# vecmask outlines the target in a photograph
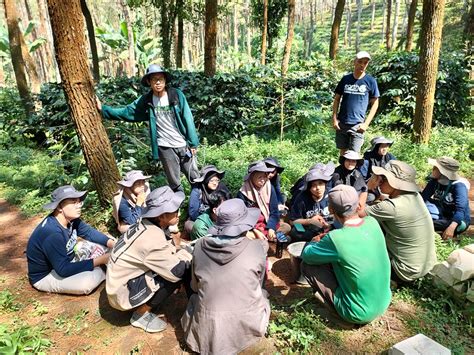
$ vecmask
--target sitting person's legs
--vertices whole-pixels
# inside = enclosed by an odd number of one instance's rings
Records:
[[[338,283],[335,274],[331,265],[330,264],[314,265],[310,265],[302,262],[301,266],[301,270],[304,276],[308,281],[311,286],[315,292],[319,292],[330,305],[334,306],[334,295],[338,287]]]
[[[87,271],[64,278],[59,276],[54,270],[49,274],[34,284],[33,287],[40,291],[54,293],[59,293],[79,295],[89,294],[105,280],[105,273],[100,267],[96,267],[91,271]]]

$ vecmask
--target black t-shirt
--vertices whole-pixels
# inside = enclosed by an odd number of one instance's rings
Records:
[[[367,186],[364,178],[359,170],[355,169],[351,171],[347,170],[343,165],[339,165],[335,170],[332,180],[334,186],[338,186],[336,185],[343,184],[348,185],[354,187],[359,195],[363,192],[367,192]]]
[[[309,191],[305,190],[300,193],[295,199],[290,209],[289,216],[290,220],[296,220],[301,218],[306,219],[310,218],[316,215],[320,215],[327,221],[330,215],[328,207],[328,197],[327,193],[320,201],[314,201]]]

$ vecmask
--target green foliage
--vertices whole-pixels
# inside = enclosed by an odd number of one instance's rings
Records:
[[[0,310],[8,312],[15,312],[19,310],[21,306],[21,304],[16,302],[16,300],[12,293],[8,290],[4,290],[0,292]]]
[[[288,8],[288,2],[285,0],[268,0],[268,8],[267,17],[268,15],[267,27],[268,47],[271,48],[274,40],[278,37],[281,26],[282,19],[286,15]],[[263,29],[263,1],[255,0],[251,0],[252,17],[251,18],[254,25],[259,29]]]
[[[314,305],[307,301],[307,298],[296,302],[288,306],[281,306],[274,308],[272,312],[274,317],[271,321],[268,328],[268,335],[275,339],[275,342],[278,348],[289,354],[297,353],[308,354],[314,352],[322,342],[329,341],[337,346],[341,344],[341,340],[338,335],[330,333],[321,319],[314,311]]]
[[[0,353],[7,354],[44,353],[51,345],[51,341],[43,336],[41,328],[33,328],[26,325],[21,325],[17,327],[13,327],[5,324],[0,324]]]
[[[370,72],[377,79],[381,95],[381,106],[378,112],[385,113],[392,113],[388,120],[381,121],[391,127],[411,129],[412,125],[411,119],[406,119],[414,116],[417,86],[418,58],[418,53],[397,52],[387,53],[378,53],[370,65]],[[434,113],[434,125],[441,123],[446,125],[465,126],[474,123],[469,121],[472,114],[469,104],[469,88],[465,69],[468,61],[463,52],[450,52],[448,57],[443,55],[440,59],[436,87]]]

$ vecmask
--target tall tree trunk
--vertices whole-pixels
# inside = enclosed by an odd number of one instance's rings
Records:
[[[175,0],[170,0],[168,1],[161,1],[160,4],[161,24],[160,29],[160,35],[162,50],[163,61],[165,68],[171,68],[171,52],[173,36],[173,27],[176,16],[177,15],[176,10]]]
[[[48,15],[44,0],[37,0],[37,3],[39,15],[39,31],[40,35],[44,37],[46,41],[42,46],[45,53],[46,66],[47,72],[47,81],[49,82],[58,80],[56,74],[57,66],[55,60],[52,45],[52,37]]]
[[[135,48],[134,38],[133,33],[133,22],[132,16],[129,11],[128,5],[126,0],[121,0],[121,4],[125,22],[127,27],[128,49],[128,57],[127,61],[126,70],[127,77],[133,77],[136,71]],[[86,0],[81,0],[81,3],[85,1]]]
[[[438,70],[439,53],[441,45],[445,0],[423,0],[423,12],[422,25],[420,33],[421,40],[420,57],[417,80],[418,85],[417,89],[414,122],[414,130],[412,140],[417,143],[427,143],[430,137],[435,97],[436,82]]]
[[[238,17],[237,4],[234,4],[233,9],[233,43],[234,51],[237,53],[239,50],[239,28]]]
[[[43,83],[47,82],[47,68],[45,62],[45,55],[43,49],[43,45],[39,46],[32,55],[36,58],[35,62],[38,64],[36,68],[39,68],[39,74],[40,82]],[[28,0],[24,0],[25,8],[27,14],[28,22],[33,22],[33,17],[31,11],[31,9],[29,5]],[[34,26],[31,34],[34,42],[39,38],[37,26]]]
[[[184,27],[183,10],[184,0],[177,0],[177,9],[178,27],[177,40],[176,63],[176,67],[178,68],[182,68],[183,66],[183,61],[184,39]]]
[[[362,0],[356,0],[357,2],[357,18],[356,37],[356,52],[360,51],[359,50],[360,44],[360,27],[362,8]]]
[[[466,16],[466,20],[463,35],[464,39],[468,42],[468,50],[470,54],[472,51],[472,47],[474,39],[474,0],[473,0],[468,15]]]
[[[330,59],[333,60],[337,57],[338,44],[339,32],[343,14],[344,12],[345,0],[337,0],[337,2],[334,14],[334,20],[332,24],[330,43],[329,56]]]
[[[376,7],[375,4],[375,0],[371,0],[371,6],[372,10],[371,15],[371,23],[370,27],[371,31],[374,30],[375,14]],[[383,17],[383,14],[382,15]]]
[[[81,8],[80,0],[47,0],[60,72],[63,87],[73,121],[74,121],[88,169],[97,190],[98,196],[102,205],[107,206],[116,190],[116,182],[120,177],[108,137],[95,104],[95,95],[93,83],[89,70],[84,35],[84,26]]]
[[[346,20],[347,18],[346,23],[344,39],[344,45],[347,46],[351,47],[351,31],[352,17],[351,6],[352,0],[348,0],[347,5]]]
[[[392,30],[391,47],[392,48],[394,48],[396,44],[397,38],[398,26],[399,20],[400,0],[395,0],[395,5],[394,18]]]
[[[251,16],[250,9],[250,0],[245,0],[245,21],[246,41],[246,46],[247,54],[250,58],[252,56],[251,49],[251,33],[250,14]]]
[[[92,70],[94,81],[98,83],[100,81],[100,77],[99,62],[96,42],[95,37],[95,33],[94,26],[90,12],[87,5],[86,0],[80,0],[81,10],[84,17],[86,23],[89,42],[90,49],[92,58]]]
[[[385,33],[386,50],[389,51],[391,50],[391,42],[390,38],[391,24],[391,16],[392,0],[386,0],[387,2],[386,28]]]
[[[217,12],[218,0],[206,0],[205,19],[205,39],[204,72],[206,76],[213,77],[216,72],[216,49],[217,27],[218,23],[217,18]]]
[[[266,64],[266,60],[267,42],[268,22],[268,0],[263,0],[263,27],[262,32],[261,53],[261,64],[264,65]]]
[[[288,69],[291,51],[291,48],[294,36],[295,9],[295,0],[288,0],[288,17],[287,36],[285,44],[282,63],[281,70],[281,74],[283,77],[286,76]]]
[[[409,52],[412,50],[413,42],[413,37],[415,18],[416,17],[417,3],[418,0],[411,0],[410,8],[409,11],[407,27],[406,42],[405,50]]]
[[[314,0],[310,0],[310,27],[308,37],[308,41],[306,53],[306,58],[310,58],[311,56],[313,42],[313,38],[315,27],[315,18],[314,14],[315,8],[313,1]]]
[[[385,40],[385,24],[386,14],[385,16],[386,10],[386,1],[388,0],[382,0],[382,21],[381,38],[381,42],[382,44]]]
[[[33,107],[31,99],[30,91],[27,79],[26,65],[23,56],[23,52],[20,46],[26,46],[19,25],[17,9],[15,0],[4,0],[5,15],[7,23],[9,42],[12,64],[18,89],[24,108],[28,115],[33,112]]]

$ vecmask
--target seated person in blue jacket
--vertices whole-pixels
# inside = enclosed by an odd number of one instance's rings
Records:
[[[81,209],[88,191],[77,191],[71,184],[60,187],[53,191],[51,203],[45,204],[44,208],[53,211],[36,228],[29,239],[26,252],[28,265],[28,275],[31,285],[37,290],[47,292],[73,294],[90,294],[105,278],[105,273],[100,266],[108,262],[109,254],[104,252],[115,245],[115,240],[94,229],[80,219]],[[88,241],[87,243],[78,241],[78,237]],[[87,248],[77,249],[80,244]]]
[[[268,174],[269,179],[271,183],[275,190],[277,197],[279,210],[281,215],[286,215],[288,208],[285,204],[285,197],[281,191],[281,173],[285,170],[279,163],[276,158],[272,157],[268,157],[263,160],[268,167],[275,169]]]
[[[151,141],[152,156],[155,161],[160,160],[167,178],[168,184],[174,191],[183,190],[180,177],[182,171],[190,183],[199,176],[195,160],[193,157],[196,153],[199,142],[192,114],[185,97],[181,90],[166,86],[171,81],[171,75],[157,64],[150,64],[141,80],[142,85],[152,88],[149,92],[125,107],[119,108],[114,108],[104,105],[97,98],[97,107],[105,119],[120,120],[131,122],[148,122]]]
[[[372,166],[383,167],[390,161],[396,159],[394,155],[389,152],[389,150],[393,143],[393,140],[388,139],[382,136],[377,136],[379,137],[374,137],[371,141],[371,147],[364,154],[364,163],[359,169],[367,183],[372,174]],[[381,197],[379,189],[377,189],[368,192],[367,203],[369,204]]]
[[[353,187],[346,185],[338,185],[329,191],[329,207],[330,211],[343,227],[329,232],[318,242],[313,242],[306,245],[301,255],[303,262],[301,266],[302,272],[312,287],[318,300],[336,312],[341,318],[350,323],[361,324],[368,323],[384,313],[388,307],[391,299],[390,280],[390,262],[383,233],[377,221],[372,217],[359,218],[358,214],[359,204],[359,196]]]
[[[209,209],[209,198],[212,192],[222,191],[227,195],[227,199],[231,198],[228,188],[222,180],[225,176],[225,172],[217,169],[214,165],[207,165],[201,169],[200,177],[193,180],[193,187],[189,199],[188,215],[189,219],[186,223],[185,228],[187,232],[191,232],[193,223],[200,215]]]
[[[130,226],[136,224],[141,215],[143,207],[145,207],[145,200],[150,191],[148,180],[152,176],[145,176],[141,170],[133,170],[126,173],[123,180],[116,182],[119,186],[118,192],[114,195],[113,202],[113,212],[114,218],[117,224],[117,228],[120,233],[124,233],[128,230]]]
[[[447,157],[441,157],[437,159],[428,159],[429,164],[433,166],[432,174],[428,183],[421,194],[427,206],[433,220],[435,231],[442,232],[443,239],[450,239],[466,230],[470,224],[470,212],[468,194],[469,187],[469,182],[458,175],[459,163],[455,159]]]
[[[288,224],[279,221],[278,200],[274,189],[268,178],[268,174],[275,169],[268,168],[264,162],[261,160],[252,163],[249,165],[247,174],[244,178],[244,182],[236,197],[242,199],[248,208],[260,208],[261,214],[254,228],[262,232],[269,241],[276,241],[276,233],[280,232],[287,235],[291,228]]]
[[[329,229],[332,216],[330,216],[328,205],[328,192],[334,170],[334,164],[331,162],[325,165],[321,163],[316,164],[305,176],[305,180],[304,184],[301,188],[301,192],[295,199],[290,208],[289,216],[292,226],[290,234],[291,242],[307,241]]]
[[[368,194],[368,191],[366,183],[361,173],[358,169],[364,164],[364,159],[357,152],[350,150],[346,150],[339,158],[340,165],[335,169],[332,179],[333,187],[342,184],[348,185],[354,187],[359,195],[359,205],[362,210],[365,206]]]

